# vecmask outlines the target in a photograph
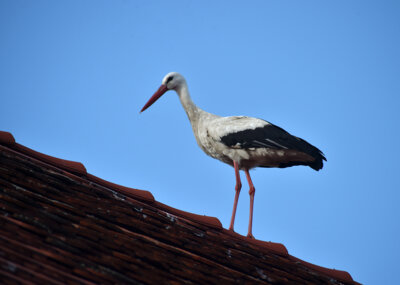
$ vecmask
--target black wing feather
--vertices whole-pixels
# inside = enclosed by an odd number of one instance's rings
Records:
[[[315,163],[313,168],[322,168],[322,160],[326,160],[326,159],[322,152],[317,148],[306,141],[290,134],[283,129],[270,123],[261,128],[249,129],[226,135],[221,138],[221,142],[230,147],[239,147],[244,149],[255,148],[264,148],[294,150],[303,152],[315,158]]]

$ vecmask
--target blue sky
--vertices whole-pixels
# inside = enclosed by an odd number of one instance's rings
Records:
[[[265,119],[308,141],[323,150],[328,160],[323,170],[316,172],[306,167],[279,169],[258,169],[251,172],[256,189],[253,233],[258,239],[283,243],[292,255],[318,265],[348,271],[356,281],[368,284],[394,284],[398,279],[398,257],[400,253],[400,190],[398,162],[400,158],[399,138],[400,52],[400,5],[398,1],[247,1],[152,1],[34,1],[2,0],[0,4],[0,130],[11,132],[19,143],[49,155],[82,162],[90,173],[115,183],[151,191],[158,201],[186,211],[218,217],[228,227],[234,195],[234,172],[232,168],[208,157],[198,148],[189,123],[176,95],[170,91],[141,115],[139,110],[159,86],[164,75],[171,71],[178,71],[186,77],[193,100],[201,108],[219,115],[247,115]],[[242,174],[244,188],[240,196],[235,228],[240,234],[246,234],[249,203],[246,180]]]

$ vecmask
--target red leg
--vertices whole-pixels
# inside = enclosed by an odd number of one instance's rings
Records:
[[[247,237],[254,238],[253,234],[252,236],[252,231],[253,213],[253,208],[254,202],[255,188],[252,182],[248,169],[245,169],[245,172],[246,176],[250,189],[249,188],[250,202],[250,212],[249,221],[248,232]]]
[[[237,162],[233,161],[234,165],[236,181],[235,192],[236,190],[235,196],[233,208],[229,230],[232,230],[233,232],[236,212],[238,200],[240,192],[242,186],[240,178],[239,170],[239,166]]]

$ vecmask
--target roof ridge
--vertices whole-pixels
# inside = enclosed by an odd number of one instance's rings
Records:
[[[12,134],[8,132],[2,131],[0,131],[0,143],[3,144],[7,145],[11,145],[15,144],[15,140]]]

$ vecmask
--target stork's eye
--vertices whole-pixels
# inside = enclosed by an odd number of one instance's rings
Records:
[[[167,84],[171,81],[173,80],[173,76],[169,76],[171,77],[168,77],[166,82]]]

